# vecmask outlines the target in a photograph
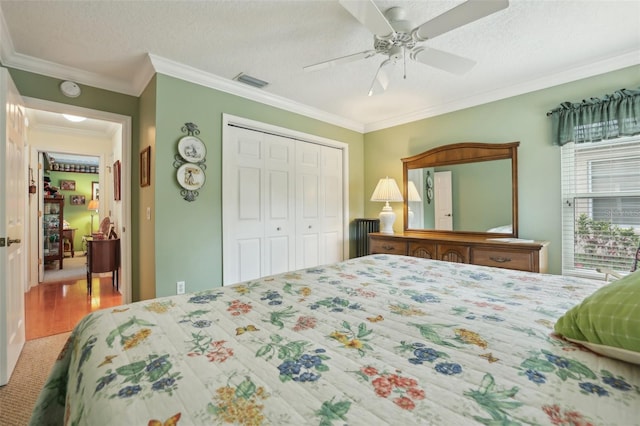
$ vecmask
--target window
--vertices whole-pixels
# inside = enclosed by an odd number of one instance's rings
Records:
[[[607,268],[622,272],[628,272],[631,268],[635,252],[640,242],[640,137],[627,137],[596,142],[570,143],[562,145],[563,246],[563,274],[584,276],[596,278],[603,275],[596,272],[596,268]]]

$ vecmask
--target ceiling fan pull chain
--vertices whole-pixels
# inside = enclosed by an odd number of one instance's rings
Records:
[[[403,78],[406,79],[407,76],[406,71],[406,49],[403,45],[403,62],[404,74]]]

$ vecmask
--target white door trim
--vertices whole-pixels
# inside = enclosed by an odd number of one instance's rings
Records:
[[[349,258],[349,151],[349,145],[346,143],[323,137],[257,121],[229,114],[223,113],[222,130],[223,162],[224,160],[224,147],[230,136],[228,133],[229,125],[236,125],[246,128],[273,134],[284,137],[311,143],[327,146],[341,150],[342,154],[343,180],[343,259]],[[222,214],[224,224],[224,218],[225,214],[223,205]]]
[[[121,174],[121,204],[122,232],[120,236],[121,242],[121,279],[120,288],[123,303],[131,303],[131,286],[132,281],[131,268],[131,168],[132,160],[131,147],[132,143],[131,138],[132,125],[130,116],[76,106],[34,98],[24,97],[25,106],[28,108],[82,116],[89,118],[117,123],[121,125],[121,135],[113,135],[120,136],[122,143],[119,159],[122,163]],[[105,181],[112,176],[105,173],[105,167],[112,167],[112,164],[107,163],[105,157],[101,155],[100,164],[101,171],[100,180]],[[103,206],[101,205],[101,215],[111,215],[109,211],[102,211]],[[113,193],[108,195],[113,198]],[[30,159],[34,158],[32,153]],[[62,152],[65,150],[56,150]],[[30,261],[32,256],[30,253]],[[37,165],[37,153],[36,158]]]

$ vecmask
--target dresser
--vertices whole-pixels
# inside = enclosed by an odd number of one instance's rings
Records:
[[[548,272],[548,241],[519,240],[519,239],[455,234],[430,236],[422,233],[414,233],[407,232],[400,234],[369,233],[369,254],[394,254],[461,263],[465,263],[510,269],[544,273]]]

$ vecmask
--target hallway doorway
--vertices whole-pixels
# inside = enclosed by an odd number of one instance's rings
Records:
[[[125,116],[45,101],[26,98],[29,127],[27,135],[30,175],[36,181],[37,193],[29,196],[28,215],[29,230],[28,247],[28,279],[25,290],[25,295],[31,308],[25,311],[27,324],[37,322],[37,317],[29,318],[36,312],[45,311],[45,304],[57,303],[60,307],[60,301],[54,302],[58,295],[73,295],[77,298],[84,293],[85,302],[76,300],[69,305],[76,305],[75,319],[82,312],[87,312],[104,307],[131,302],[131,244],[128,232],[131,220],[130,184],[131,178],[131,118]],[[51,267],[51,272],[58,275],[43,280],[45,266],[42,242],[44,238],[41,219],[43,212],[44,178],[51,170],[51,165],[45,166],[41,159],[42,152],[55,152],[60,158],[89,156],[98,159],[97,172],[89,177],[78,172],[78,179],[64,179],[79,182],[80,177],[92,179],[99,191],[101,201],[95,216],[92,230],[86,223],[89,219],[88,203],[94,194],[85,189],[60,191],[60,179],[49,183],[58,189],[57,197],[63,199],[66,206],[74,207],[81,219],[72,226],[77,232],[72,251],[64,245],[64,268]],[[120,293],[97,291],[98,301],[86,294],[86,277],[78,275],[85,270],[83,239],[96,229],[102,219],[109,217],[121,242]],[[116,161],[121,162],[120,200],[114,200],[115,183],[113,175],[113,166]],[[83,121],[70,121],[62,114],[70,114],[74,117],[84,117]],[[66,321],[71,318],[70,313],[60,313],[66,319],[57,321]],[[104,302],[99,301],[101,294],[110,300]],[[65,281],[56,280],[56,276]]]

